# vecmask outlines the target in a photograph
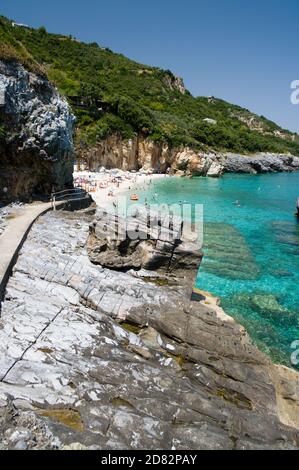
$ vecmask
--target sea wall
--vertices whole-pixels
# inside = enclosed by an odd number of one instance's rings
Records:
[[[206,176],[217,177],[224,173],[249,173],[253,174],[262,173],[284,171],[288,172],[299,171],[299,157],[290,155],[266,153],[248,156],[229,153],[209,153],[199,152],[187,147],[171,148],[167,143],[157,142],[138,136],[130,140],[124,140],[118,135],[113,135],[100,142],[94,147],[82,150],[81,148],[77,148],[77,158],[79,167],[86,167],[96,171],[103,166],[107,168],[118,168],[124,170],[152,170],[158,173],[163,173],[167,171],[173,174],[191,176]]]
[[[24,67],[17,63],[6,63],[0,60],[0,124],[1,128],[0,155],[0,200],[21,199],[29,199],[38,195],[46,196],[50,194],[53,189],[59,190],[72,186],[73,158],[73,139],[74,117],[66,100],[60,96],[55,87],[44,77],[28,72]]]

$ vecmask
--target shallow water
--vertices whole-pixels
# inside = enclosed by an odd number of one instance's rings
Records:
[[[204,204],[204,248],[205,256],[197,278],[197,286],[222,297],[221,303],[224,309],[246,327],[256,344],[277,362],[290,365],[291,344],[299,338],[299,222],[294,215],[296,200],[299,195],[299,173],[251,176],[247,175],[227,175],[220,179],[204,178],[185,179],[179,178],[164,178],[153,181],[151,188],[146,185],[138,192],[143,202],[146,197],[149,202],[156,192],[159,202],[171,204],[181,201]]]

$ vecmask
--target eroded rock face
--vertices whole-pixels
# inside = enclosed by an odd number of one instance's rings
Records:
[[[262,154],[251,156],[240,155],[229,153],[209,153],[199,152],[187,147],[171,148],[165,143],[152,141],[141,136],[137,136],[130,140],[123,140],[120,136],[114,135],[99,143],[95,147],[84,150],[78,148],[77,152],[79,165],[86,166],[93,170],[97,170],[103,166],[110,168],[118,168],[124,170],[151,170],[157,173],[164,173],[168,171],[172,174],[183,176],[205,176],[218,177],[225,173],[249,173],[253,174],[284,171],[288,172],[299,171],[299,157],[288,155]]]
[[[299,447],[298,373],[275,365],[253,346],[246,332],[208,298],[203,304],[190,302],[185,286],[162,286],[146,281],[146,273],[136,272],[121,273],[92,264],[87,255],[86,242],[93,215],[56,213],[46,214],[35,224],[27,239],[8,285],[0,321],[0,441],[5,448],[16,446],[24,448],[161,449],[185,450],[190,449],[292,449]]]
[[[163,79],[166,84],[171,90],[175,90],[182,94],[184,94],[186,93],[186,89],[182,78],[180,77],[175,76],[172,74],[164,74],[164,75]]]
[[[125,171],[136,170],[143,168],[147,170],[154,168],[156,172],[165,172],[168,167],[171,156],[169,148],[167,144],[160,143],[151,141],[139,136],[133,139],[127,140],[122,139],[120,135],[113,135],[100,142],[94,147],[85,149],[78,147],[76,152],[79,165],[87,166],[91,170],[98,170],[103,166],[108,169],[117,168],[121,169]]]
[[[212,177],[217,177],[221,176],[224,172],[224,167],[221,163],[215,162],[213,162],[210,167],[207,173],[207,176]]]
[[[90,233],[88,241],[88,252],[90,260],[94,263],[110,269],[125,271],[132,269],[138,270],[143,269],[161,272],[165,274],[188,278],[192,277],[191,285],[202,258],[198,235],[176,217],[164,214],[138,209],[134,215],[125,219],[112,210],[108,211],[99,209],[93,222],[90,227]]]
[[[174,148],[170,148],[167,143],[153,141],[137,135],[134,139],[128,140],[121,139],[121,136],[114,135],[98,143],[96,147],[85,149],[77,148],[77,154],[79,166],[86,167],[92,170],[98,170],[103,166],[107,168],[118,168],[125,171],[130,170],[152,170],[156,173],[164,173],[169,170],[174,174],[201,176],[206,176],[216,156],[215,154],[209,154],[199,153],[186,147]]]
[[[53,189],[59,190],[72,185],[73,159],[73,135],[74,117],[66,100],[59,95],[57,91],[46,78],[37,76],[28,72],[20,64],[0,62],[0,112],[1,122],[5,130],[5,139],[2,140],[0,148],[0,199],[27,198],[37,195],[49,195]]]

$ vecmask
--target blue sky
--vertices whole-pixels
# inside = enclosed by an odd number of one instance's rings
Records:
[[[299,106],[292,105],[290,101],[290,85],[293,80],[299,80],[298,54],[299,50],[299,0],[101,0],[53,0],[49,1],[33,0],[1,0],[0,13],[11,18],[35,27],[43,25],[51,32],[71,34],[81,40],[89,42],[95,41],[140,62],[172,70],[176,74],[182,76],[188,89],[195,95],[205,96],[213,95],[246,107],[259,114],[263,114],[284,127],[299,132]]]

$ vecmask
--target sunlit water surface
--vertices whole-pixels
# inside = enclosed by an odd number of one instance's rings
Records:
[[[204,204],[204,248],[205,256],[197,277],[197,286],[220,297],[223,308],[246,328],[257,345],[277,362],[290,365],[291,344],[299,338],[299,220],[294,216],[296,200],[299,195],[299,173],[251,176],[247,175],[227,175],[220,179],[204,178],[163,178],[155,180],[149,185],[145,183],[138,191],[140,202],[151,202],[154,195],[158,195],[158,202],[170,204],[184,202]]]

